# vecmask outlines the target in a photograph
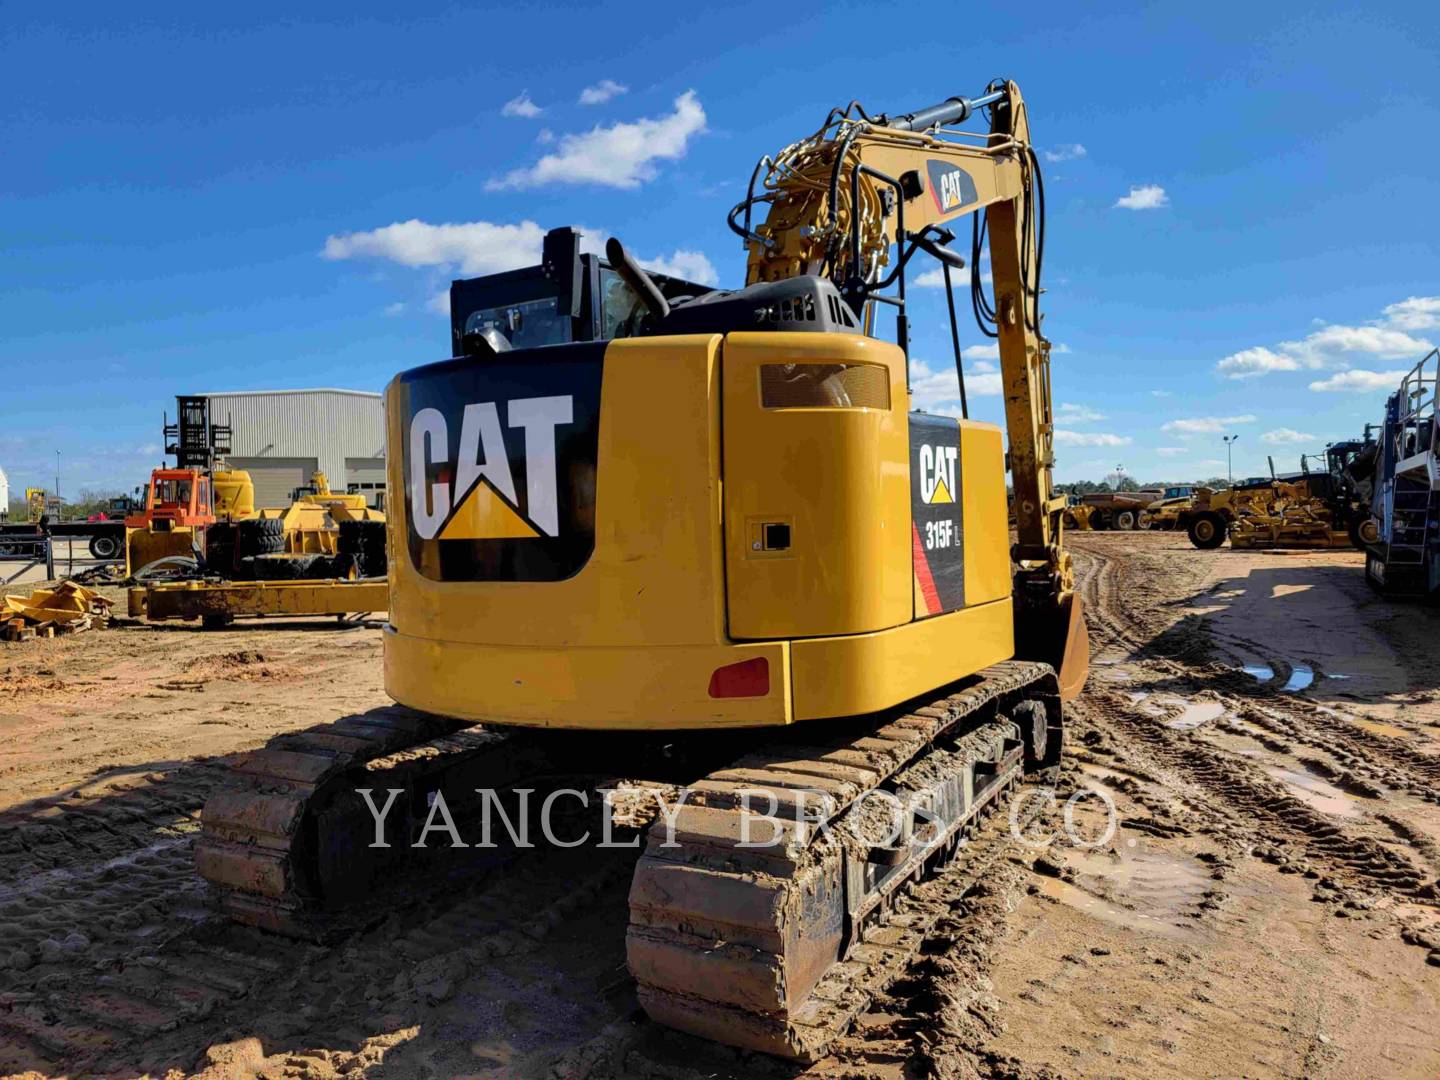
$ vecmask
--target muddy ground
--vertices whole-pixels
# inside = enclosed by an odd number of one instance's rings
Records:
[[[1199,553],[1176,534],[1087,534],[1074,541],[1096,661],[1086,694],[1071,712],[1070,757],[1060,794],[1093,787],[1114,801],[1119,829],[1099,847],[1010,845],[988,881],[966,896],[943,875],[914,902],[946,910],[905,976],[870,1010],[811,1077],[1440,1076],[1440,715],[1439,612],[1383,602],[1367,592],[1356,553]],[[379,630],[271,625],[213,633],[135,626],[22,645],[0,643],[0,1075],[115,1076],[793,1076],[797,1069],[660,1029],[639,1014],[624,965],[625,900],[633,852],[531,852],[503,875],[448,893],[334,947],[300,945],[226,924],[189,865],[199,809],[228,757],[273,735],[382,703]],[[1074,833],[1085,845],[1105,833],[1105,803],[1092,792],[1076,804]]]

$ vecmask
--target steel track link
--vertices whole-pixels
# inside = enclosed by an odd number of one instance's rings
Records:
[[[663,818],[652,829],[632,885],[627,952],[639,999],[654,1020],[710,1039],[803,1061],[816,1061],[884,988],[902,972],[926,934],[923,917],[898,910],[915,884],[955,860],[951,871],[978,882],[1004,845],[992,840],[973,846],[968,840],[1025,773],[1016,729],[1007,712],[1023,700],[1042,702],[1050,746],[1044,764],[1058,760],[1061,716],[1054,672],[1046,665],[1010,661],[986,670],[964,689],[855,736],[811,739],[809,747],[782,742],[756,752],[691,787],[693,799],[675,813],[673,838]],[[881,858],[837,824],[871,792],[881,788],[926,795],[935,817],[901,857]],[[746,791],[774,796],[780,821],[770,847],[746,847],[741,799]],[[829,797],[827,824],[783,815],[798,806],[798,792]],[[765,840],[763,827],[748,838]]]
[[[492,731],[464,730],[472,725],[391,705],[272,739],[264,748],[247,756],[232,772],[232,784],[212,795],[203,808],[195,858],[199,874],[221,890],[221,906],[235,921],[294,937],[325,938],[363,924],[368,913],[384,913],[384,896],[376,896],[370,904],[361,893],[375,882],[380,867],[370,866],[363,875],[351,871],[347,884],[356,895],[339,896],[340,884],[327,878],[327,870],[344,875],[346,862],[360,844],[346,844],[321,834],[321,819],[333,794],[369,787],[382,794],[387,787],[404,787],[442,758],[449,764],[484,755],[504,744],[506,736]]]

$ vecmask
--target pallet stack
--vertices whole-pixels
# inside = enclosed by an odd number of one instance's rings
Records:
[[[0,641],[25,641],[40,637],[46,638],[108,626],[112,603],[95,592],[69,580],[63,580],[53,587],[37,589],[29,596],[6,595],[0,605]]]

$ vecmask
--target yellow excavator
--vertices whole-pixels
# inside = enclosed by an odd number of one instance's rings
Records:
[[[716,1040],[804,1061],[818,1057],[918,945],[915,930],[894,912],[907,889],[965,851],[967,837],[1025,775],[1049,773],[1060,762],[1064,701],[1082,689],[1089,649],[1054,492],[1049,347],[1040,326],[1044,186],[1017,85],[997,80],[982,93],[899,116],[836,108],[816,132],[761,162],[729,222],[748,246],[746,287],[718,292],[645,272],[613,238],[603,258],[581,252],[572,230],[548,234],[542,266],[452,285],[453,358],[404,372],[387,389],[391,614],[383,642],[386,691],[398,704],[277,738],[242,762],[204,808],[197,863],[236,920],[292,936],[324,938],[394,911],[428,874],[454,870],[467,823],[584,778],[651,780],[669,793],[633,873],[626,951],[641,1003],[655,1021]],[[910,410],[906,268],[917,252],[939,260],[946,276],[966,264],[947,225],[971,217],[970,299],[981,328],[999,342],[1007,429],[966,419],[953,291],[949,295],[962,418]],[[889,832],[864,825],[878,800],[896,807]],[[994,283],[987,294],[975,268],[987,236]],[[879,339],[879,311],[896,312],[896,342]],[[1015,538],[1007,530],[1006,469],[1014,488]],[[958,127],[977,114],[989,120],[981,132]]]

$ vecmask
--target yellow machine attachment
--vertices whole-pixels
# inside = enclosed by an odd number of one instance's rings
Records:
[[[1323,499],[1313,498],[1305,481],[1291,483],[1276,481],[1270,488],[1260,489],[1261,497],[1238,504],[1236,516],[1229,530],[1231,546],[1238,549],[1249,548],[1321,549],[1352,547],[1352,539],[1346,527],[1337,528],[1330,508]]]
[[[205,629],[224,627],[238,618],[257,617],[347,616],[387,610],[388,590],[385,581],[315,580],[214,583],[194,581],[144,585],[131,588],[127,596],[129,616],[154,621],[199,619]]]
[[[1087,531],[1092,528],[1091,519],[1093,508],[1084,504],[1078,504],[1065,507],[1062,516],[1063,526],[1068,529],[1080,531]]]
[[[49,502],[46,490],[42,488],[25,488],[25,496],[28,518],[31,523],[38,523],[48,511]]]
[[[253,481],[249,473],[243,470],[217,469],[212,475],[215,514],[218,519],[233,521],[250,519],[256,516]]]
[[[283,521],[284,549],[285,554],[337,554],[339,541],[339,526],[340,522],[361,521],[384,522],[384,513],[368,507],[364,495],[331,492],[326,474],[315,472],[310,487],[298,490],[289,508],[263,509],[255,516]]]

